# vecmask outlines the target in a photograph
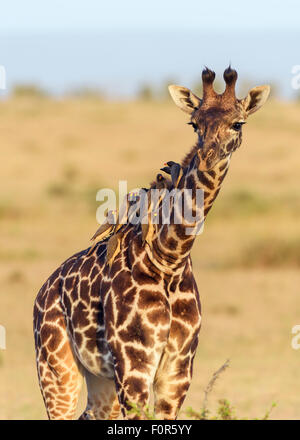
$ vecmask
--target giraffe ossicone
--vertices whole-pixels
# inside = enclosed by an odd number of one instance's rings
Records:
[[[190,116],[190,122],[197,134],[197,142],[179,165],[168,161],[166,168],[167,178],[160,174],[148,189],[162,189],[162,194],[157,203],[149,202],[146,213],[149,222],[107,222],[100,226],[93,238],[97,240],[93,246],[70,257],[52,274],[39,291],[34,306],[34,332],[39,383],[49,419],[70,419],[74,418],[83,377],[88,387],[88,402],[81,419],[105,419],[121,417],[129,419],[143,417],[130,411],[133,404],[143,408],[148,404],[152,387],[156,419],[176,419],[192,380],[193,362],[196,351],[201,322],[201,311],[199,295],[193,273],[190,253],[197,234],[188,233],[189,229],[196,232],[199,226],[197,215],[178,224],[174,221],[178,207],[171,199],[171,220],[168,225],[162,222],[160,214],[166,192],[175,188],[180,191],[188,189],[192,195],[188,203],[195,215],[200,208],[196,198],[197,189],[203,192],[203,221],[207,215],[220,190],[223,181],[227,173],[232,153],[241,145],[243,125],[248,117],[264,104],[269,94],[269,86],[255,87],[243,100],[235,97],[236,71],[228,67],[223,74],[226,86],[223,94],[217,95],[213,87],[215,73],[208,69],[202,71],[203,95],[201,99],[184,87],[172,85],[169,89],[174,102]],[[157,222],[151,219],[152,208],[157,208]],[[124,213],[128,213],[131,202],[127,199]]]

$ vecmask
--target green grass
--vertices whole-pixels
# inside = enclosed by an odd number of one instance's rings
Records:
[[[228,360],[215,372],[214,372],[210,380],[204,390],[203,401],[200,410],[195,410],[190,406],[186,410],[180,411],[179,416],[184,416],[191,419],[200,420],[236,420],[241,419],[245,420],[246,418],[238,415],[235,407],[230,403],[228,399],[223,398],[218,400],[218,405],[215,411],[210,410],[208,406],[209,398],[215,386],[216,382],[223,373],[229,366],[229,360]],[[154,409],[149,407],[148,404],[145,408],[141,408],[139,405],[129,402],[131,407],[130,414],[135,414],[140,418],[150,420],[156,420]],[[274,401],[261,417],[257,418],[251,418],[254,420],[265,420],[269,419],[271,413],[277,405]]]

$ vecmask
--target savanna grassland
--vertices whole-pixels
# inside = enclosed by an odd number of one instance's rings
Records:
[[[1,159],[0,164],[1,185],[0,190],[0,322],[7,330],[7,350],[0,350],[0,419],[40,419],[46,416],[37,381],[32,330],[32,309],[34,299],[40,287],[53,270],[68,256],[89,245],[89,239],[97,227],[95,215],[98,203],[95,198],[97,190],[104,187],[118,189],[118,180],[128,180],[128,189],[147,185],[167,160],[179,161],[194,142],[194,133],[186,123],[188,117],[170,102],[106,102],[96,99],[68,99],[57,101],[46,98],[19,97],[0,102]],[[278,402],[270,418],[300,418],[300,351],[291,349],[292,327],[300,322],[300,194],[300,104],[270,101],[256,114],[251,117],[244,129],[244,143],[234,157],[222,190],[207,220],[203,234],[198,238],[192,252],[195,272],[202,300],[203,318],[200,342],[195,362],[193,382],[183,408],[191,406],[196,410],[202,405],[204,389],[212,374],[229,358],[230,366],[219,379],[209,399],[209,407],[213,412],[219,399],[226,398],[234,406],[239,417],[251,418],[262,417],[273,402]],[[84,406],[84,394],[79,405]]]

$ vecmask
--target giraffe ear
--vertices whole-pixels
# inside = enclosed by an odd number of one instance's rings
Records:
[[[187,88],[175,85],[170,85],[168,88],[171,96],[177,106],[187,113],[191,114],[192,112],[200,106],[202,101]]]
[[[254,88],[250,90],[247,97],[242,100],[242,103],[247,114],[248,115],[249,115],[255,112],[264,105],[268,98],[270,92],[270,88],[269,84],[264,86],[259,86]]]

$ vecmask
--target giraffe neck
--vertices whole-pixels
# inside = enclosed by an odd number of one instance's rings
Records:
[[[175,207],[173,204],[170,224],[157,224],[156,233],[152,242],[152,257],[163,271],[164,266],[168,272],[176,271],[183,266],[186,259],[189,255],[196,237],[199,233],[209,211],[220,190],[223,181],[228,171],[230,160],[230,156],[223,159],[212,169],[208,171],[200,171],[199,167],[200,161],[197,152],[188,161],[184,160],[183,165],[185,166],[183,175],[178,185],[178,190],[190,190],[191,197],[189,201],[192,208],[193,218],[185,219],[184,215],[180,224],[174,222]],[[200,207],[199,203],[199,195],[202,194],[202,204],[200,196]],[[198,199],[196,190],[201,190],[198,194]]]

